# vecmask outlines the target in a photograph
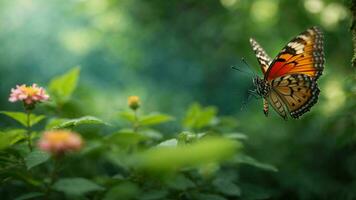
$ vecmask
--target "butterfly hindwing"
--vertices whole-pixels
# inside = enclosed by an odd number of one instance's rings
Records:
[[[284,104],[283,100],[281,98],[276,92],[272,91],[271,91],[268,97],[268,99],[270,103],[274,109],[282,118],[287,119],[287,113],[286,109],[283,104]]]
[[[272,89],[275,93],[276,92],[293,118],[297,118],[306,112],[308,112],[313,105],[317,102],[319,93],[320,92],[314,79],[304,74],[293,74],[291,75],[283,76],[273,80],[271,83]]]
[[[252,38],[250,38],[250,43],[254,52],[264,74],[268,69],[269,65],[271,64],[272,60],[261,46]]]
[[[323,43],[323,35],[321,31],[316,27],[312,27],[299,35],[289,42],[272,62],[270,66],[265,74],[265,80],[270,81],[279,77],[284,76],[290,74],[304,74],[316,80],[322,73],[323,69],[324,62]]]

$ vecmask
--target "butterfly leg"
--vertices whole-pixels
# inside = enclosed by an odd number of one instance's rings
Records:
[[[269,106],[268,102],[264,97],[263,102],[263,111],[266,117],[268,116],[268,112]]]

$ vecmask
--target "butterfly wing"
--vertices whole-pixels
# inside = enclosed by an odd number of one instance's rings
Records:
[[[268,68],[272,61],[272,60],[261,46],[252,38],[250,38],[250,43],[260,65],[263,73],[265,74],[267,72]]]
[[[273,61],[265,74],[265,80],[270,81],[279,77],[284,76],[291,74],[304,74],[316,80],[322,73],[324,66],[323,35],[321,31],[316,27],[312,27],[307,30],[296,37],[287,44]]]
[[[284,105],[284,103],[280,96],[277,92],[273,91],[270,91],[270,92],[267,99],[269,99],[268,100],[274,109],[282,118],[287,119],[287,111]]]
[[[303,74],[292,74],[275,79],[271,81],[272,90],[270,96],[270,102],[275,109],[281,116],[285,118],[285,111],[288,111],[292,118],[298,118],[306,112],[308,112],[313,105],[317,102],[319,93],[320,92],[318,88],[315,80],[307,75]],[[283,104],[280,106],[281,102],[282,100]],[[282,111],[283,105],[285,106]],[[273,97],[277,95],[279,97]]]

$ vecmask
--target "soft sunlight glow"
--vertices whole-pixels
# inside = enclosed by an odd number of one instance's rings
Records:
[[[253,3],[251,9],[251,14],[253,19],[258,22],[269,22],[273,20],[276,16],[278,11],[278,2],[274,1],[258,0]]]
[[[80,30],[69,30],[64,32],[60,34],[60,39],[65,47],[70,51],[77,54],[83,54],[87,53],[96,42],[96,37],[95,37],[91,34],[89,30],[84,30],[78,29]]]
[[[304,5],[305,9],[311,13],[319,13],[323,10],[324,6],[324,2],[320,0],[305,0],[304,3]]]
[[[345,93],[343,90],[343,86],[340,82],[339,80],[334,80],[327,82],[327,83],[323,92],[324,96],[325,94],[326,102],[323,107],[325,108],[323,110],[325,114],[329,114],[334,112],[338,109],[345,103],[346,97]]]
[[[238,1],[239,0],[220,0],[221,4],[226,8],[229,8],[234,6]]]
[[[338,3],[331,3],[322,11],[321,16],[321,23],[327,28],[334,28],[337,24],[340,21],[346,18],[347,17],[347,13],[346,8],[342,5]]]

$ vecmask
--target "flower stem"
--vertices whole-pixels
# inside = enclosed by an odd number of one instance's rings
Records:
[[[46,191],[45,193],[46,199],[50,199],[50,194],[52,189],[51,188],[52,186],[55,182],[57,178],[57,176],[59,169],[59,162],[60,156],[53,156],[53,166],[52,170],[49,175],[49,185],[48,183]]]
[[[137,131],[139,127],[139,122],[137,110],[134,110],[134,121],[133,126],[134,132],[138,132]]]
[[[31,111],[29,110],[27,110],[27,122],[26,127],[27,125],[26,129],[27,127],[27,137],[29,150],[32,152],[32,144],[31,131],[31,127],[30,123],[31,125],[30,121]]]

